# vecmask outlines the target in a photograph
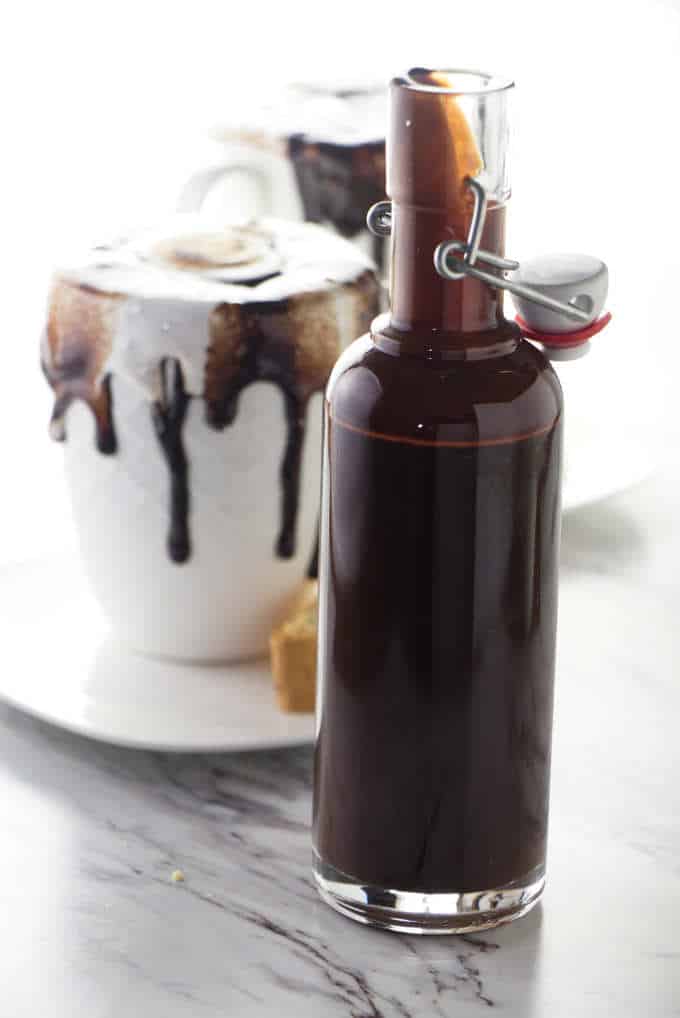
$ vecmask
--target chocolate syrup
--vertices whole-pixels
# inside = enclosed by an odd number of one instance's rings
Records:
[[[319,730],[315,761],[314,839],[317,877],[328,898],[350,886],[348,913],[377,921],[358,901],[404,909],[392,891],[457,894],[532,884],[543,877],[546,842],[557,595],[562,405],[560,385],[548,361],[503,316],[502,293],[472,279],[445,281],[434,271],[433,252],[442,240],[467,238],[472,205],[464,179],[482,166],[472,135],[451,94],[400,79],[392,84],[392,122],[388,188],[392,203],[392,309],[344,353],[333,372],[326,396],[320,555],[319,662]],[[498,201],[488,211],[481,248],[503,255],[505,211]]]
[[[449,362],[394,356],[372,339],[335,383],[327,408],[325,444],[327,499],[322,518],[321,555],[321,644],[322,708],[316,758],[315,848],[325,863],[363,883],[406,890],[466,892],[498,887],[529,874],[544,862],[547,825],[559,520],[559,387],[541,354],[523,342],[492,361]],[[505,430],[515,407],[517,428]]]
[[[161,363],[161,398],[152,405],[152,419],[154,428],[168,467],[170,478],[170,525],[167,541],[168,553],[173,562],[182,563],[190,557],[191,547],[188,520],[190,505],[188,478],[189,468],[182,433],[190,399],[185,390],[181,366],[177,360],[167,359]]]
[[[112,454],[116,452],[118,447],[116,434],[113,419],[113,398],[111,386],[111,375],[106,375],[102,380],[99,393],[95,399],[83,397],[92,410],[95,423],[95,444],[98,451],[104,454]],[[67,436],[64,420],[66,413],[76,397],[71,392],[67,391],[55,398],[50,421],[50,432],[56,441],[65,441]],[[44,365],[42,365],[43,373],[47,375]],[[66,381],[62,378],[62,384]]]
[[[221,430],[233,422],[236,416],[240,396],[244,389],[258,381],[271,382],[281,391],[286,422],[286,442],[280,470],[281,490],[281,525],[276,544],[276,554],[283,559],[294,557],[296,549],[296,533],[300,488],[301,461],[304,442],[307,405],[313,390],[299,385],[296,368],[296,354],[294,345],[280,341],[282,337],[276,335],[276,324],[269,328],[272,318],[279,323],[290,313],[290,302],[273,301],[269,302],[253,302],[247,305],[248,324],[242,331],[246,337],[237,353],[237,362],[221,381],[218,394],[214,398],[208,397],[206,404],[206,420],[211,427]],[[216,308],[215,316],[219,319],[222,314],[231,315],[231,307]]]
[[[293,166],[306,220],[317,223],[330,222],[344,237],[353,238],[366,229],[366,213],[370,206],[385,197],[385,141],[366,142],[348,146],[340,143],[310,141],[303,135],[293,135],[288,140],[288,153]],[[381,239],[376,238],[372,244],[374,260],[379,269],[383,268],[383,254],[385,246]]]
[[[317,531],[312,556],[309,563],[307,571],[307,577],[310,579],[318,579],[319,561],[319,540],[320,536],[319,532],[319,528],[317,525]]]
[[[101,412],[95,415],[96,421],[96,443],[98,451],[105,454],[113,454],[117,452],[118,444],[113,419],[113,397],[111,383],[111,376],[107,374],[103,379],[101,385]]]

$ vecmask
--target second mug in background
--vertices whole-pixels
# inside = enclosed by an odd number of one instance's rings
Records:
[[[197,170],[184,185],[178,201],[178,211],[196,213],[205,208],[240,221],[256,216],[269,215],[295,220],[304,220],[330,226],[344,237],[358,243],[382,271],[387,263],[386,240],[369,235],[364,218],[369,207],[385,197],[385,155],[386,91],[383,85],[351,84],[319,85],[305,84],[286,87],[275,100],[246,108],[239,106],[238,112],[211,133],[220,148],[211,164]]]

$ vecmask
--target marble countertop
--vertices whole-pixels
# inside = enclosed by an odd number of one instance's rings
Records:
[[[280,1018],[401,1018],[479,1014],[495,1007],[512,1016],[680,1016],[680,568],[680,469],[673,469],[626,493],[565,519],[548,884],[542,904],[521,921],[479,937],[417,938],[377,932],[343,920],[318,900],[310,877],[310,747],[232,755],[176,756],[118,749],[67,734],[6,707],[0,708],[0,921],[3,932],[0,960],[3,1013],[10,1018],[110,1018],[128,1015],[162,1018],[273,1016]],[[184,882],[172,882],[175,869],[184,871]]]

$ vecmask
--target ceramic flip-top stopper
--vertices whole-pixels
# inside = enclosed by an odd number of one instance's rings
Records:
[[[588,319],[576,320],[564,311],[546,307],[527,297],[512,291],[512,298],[518,312],[518,322],[527,336],[538,341],[557,359],[565,359],[582,354],[587,348],[587,340],[606,324],[610,316],[603,314],[608,288],[608,269],[604,262],[594,256],[579,254],[547,254],[528,260],[508,276],[511,280],[566,305],[574,306],[586,314]]]

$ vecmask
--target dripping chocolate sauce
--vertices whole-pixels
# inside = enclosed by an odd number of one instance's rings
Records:
[[[222,388],[219,398],[206,400],[206,421],[212,427],[221,431],[235,420],[241,393],[254,382],[269,382],[278,388],[282,396],[286,427],[286,441],[280,469],[281,491],[281,524],[276,543],[276,553],[281,558],[291,558],[295,555],[302,454],[304,444],[306,412],[311,391],[304,392],[296,379],[295,350],[290,344],[272,342],[268,335],[266,323],[270,314],[286,314],[288,302],[277,301],[249,303],[245,312],[248,321],[244,331],[247,337],[240,351],[238,368]]]
[[[152,405],[152,422],[170,474],[170,527],[167,540],[168,553],[173,562],[182,563],[188,560],[191,552],[191,544],[188,521],[190,505],[190,499],[188,479],[189,469],[182,433],[190,398],[186,392],[181,366],[177,360],[165,359],[161,364],[161,398]]]
[[[41,368],[45,377],[57,393],[50,420],[50,433],[55,441],[64,442],[67,436],[65,422],[66,413],[73,402],[79,397],[91,407],[95,423],[95,442],[97,451],[108,456],[117,452],[118,444],[113,418],[113,399],[110,375],[105,375],[100,384],[98,393],[93,398],[81,385],[81,362],[62,368],[56,372],[50,373],[41,359]]]
[[[319,523],[317,523],[317,527],[313,552],[307,570],[307,577],[310,579],[318,579],[319,565],[319,546],[320,542]]]
[[[238,369],[221,389],[220,398],[206,401],[206,421],[213,429],[222,430],[232,424],[237,416],[239,400],[243,390],[258,381],[270,382],[278,388],[282,396],[286,426],[286,441],[280,468],[281,494],[281,522],[275,545],[276,554],[283,559],[293,558],[296,551],[296,535],[300,496],[301,468],[307,408],[310,396],[321,389],[322,385],[303,390],[295,376],[295,350],[287,343],[276,344],[268,340],[263,323],[271,312],[286,313],[286,302],[256,302],[248,306],[247,334]],[[177,360],[168,357],[161,364],[161,397],[152,406],[152,423],[168,468],[170,480],[170,523],[167,541],[168,554],[175,563],[185,563],[191,555],[189,465],[183,440],[183,430],[191,397],[186,391],[181,366]],[[81,381],[87,373],[83,358],[73,358],[56,372],[48,370],[43,361],[42,370],[56,393],[51,422],[51,434],[60,442],[66,439],[64,417],[71,403],[79,397],[91,407],[96,424],[96,446],[101,453],[112,454],[118,450],[113,417],[113,399],[110,375],[104,376],[96,396]],[[318,533],[308,569],[308,576],[316,576],[318,557]]]
[[[116,433],[113,421],[113,398],[111,384],[111,376],[107,375],[102,381],[103,407],[101,418],[97,418],[96,435],[96,442],[98,451],[105,454],[113,454],[117,452],[118,446]]]

